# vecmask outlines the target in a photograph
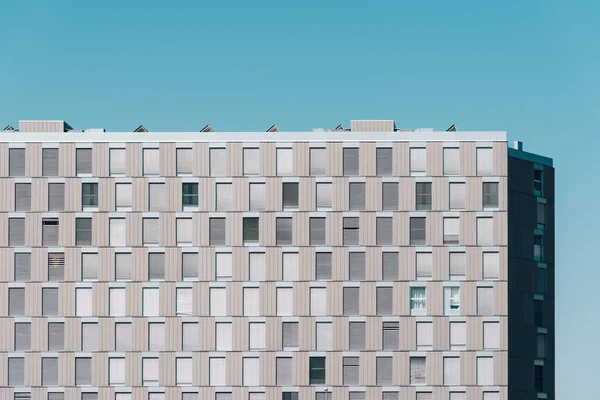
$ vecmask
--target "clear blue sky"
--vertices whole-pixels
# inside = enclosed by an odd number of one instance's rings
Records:
[[[600,125],[600,56],[598,15],[600,8],[597,2],[537,1],[371,1],[311,1],[132,1],[0,0],[0,124],[17,124],[18,119],[64,119],[77,128],[97,127],[128,131],[143,123],[151,130],[197,130],[209,123],[217,130],[265,130],[275,122],[283,131],[347,125],[351,119],[395,119],[399,127],[432,127],[443,130],[454,123],[462,130],[507,130],[510,140],[524,140],[526,149],[553,157],[557,171],[557,393],[559,399],[587,398],[598,377],[599,288],[600,266],[598,259],[600,217],[591,210],[598,198],[597,130]]]

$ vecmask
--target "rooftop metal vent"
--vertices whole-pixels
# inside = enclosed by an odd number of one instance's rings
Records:
[[[214,131],[208,123],[205,127],[200,130],[200,132],[204,133],[207,132],[214,132]]]
[[[271,126],[266,132],[279,132],[279,131],[276,125],[275,124]]]
[[[142,125],[140,125],[140,126],[136,128],[133,132],[148,132],[148,130]]]

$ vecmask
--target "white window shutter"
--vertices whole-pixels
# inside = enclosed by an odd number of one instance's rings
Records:
[[[193,242],[193,231],[194,233],[193,224],[193,218],[178,218],[176,221],[177,236],[176,240],[178,245],[191,245]]]
[[[159,149],[151,148],[143,149],[143,175],[159,175],[160,164],[159,161]]]
[[[466,322],[450,322],[450,340],[451,348],[456,346],[457,347],[462,347],[466,346]]]
[[[266,260],[265,253],[250,253],[249,258],[249,266],[250,264],[249,273],[250,281],[265,281],[265,266]]]
[[[187,357],[183,358],[176,358],[176,385],[192,385],[193,381],[193,371],[194,371],[192,358]]]
[[[109,358],[109,373],[110,371],[109,384],[112,385],[121,385],[125,384],[125,358]]]
[[[76,288],[76,316],[92,316],[92,304],[93,306],[92,290],[91,288]]]
[[[109,298],[110,306],[109,304],[110,312],[110,316],[126,316],[126,288],[109,288]]]
[[[193,288],[176,288],[177,304],[176,303],[177,310],[177,315],[187,315],[185,316],[193,315]]]
[[[293,315],[293,288],[285,288],[281,287],[276,289],[277,303],[277,316],[289,316]]]
[[[257,148],[243,148],[243,171],[244,175],[260,175],[260,150]]]
[[[443,169],[444,175],[459,175],[459,155],[460,151],[459,148],[444,148],[443,153]]]
[[[479,217],[481,218],[477,218],[477,246],[493,246],[493,232],[494,228],[493,223],[493,218],[483,217]]]
[[[416,254],[416,259],[417,269],[416,273],[417,277],[431,277],[432,275],[433,261],[433,257],[432,253],[427,252],[420,252]]]
[[[493,357],[477,357],[477,385],[486,386],[492,386],[494,383],[494,374]]]
[[[125,218],[111,218],[109,222],[110,228],[109,226],[110,244],[111,247],[121,247],[126,246],[126,226],[125,222],[126,222]]]
[[[283,253],[282,259],[283,267],[283,281],[297,281],[299,278],[299,253]]]
[[[494,310],[493,297],[493,287],[477,287],[477,307],[478,315],[484,316],[489,315],[493,315]]]
[[[198,337],[199,333],[198,326],[200,324],[193,322],[183,322],[182,325],[182,351],[198,351]]]
[[[416,326],[417,328],[417,348],[429,348],[433,346],[433,323],[429,322],[417,322]]]
[[[325,316],[326,314],[327,297],[326,296],[326,288],[310,288],[310,310],[312,316]]]
[[[443,370],[444,376],[444,382],[443,380],[444,385],[460,385],[460,357],[444,357],[444,366],[443,364],[444,372]]]
[[[266,345],[266,328],[265,323],[261,322],[249,322],[250,338],[250,350],[264,350]]]
[[[227,172],[227,165],[226,148],[211,148],[209,153],[210,161],[210,176],[226,176]]]
[[[477,148],[477,155],[476,153],[477,159],[476,161],[477,165],[477,175],[481,176],[485,176],[492,175],[493,171],[493,148]]]
[[[226,314],[227,305],[226,288],[209,288],[210,298],[210,316],[225,316]]]
[[[258,357],[243,357],[243,380],[242,384],[245,386],[254,387],[259,386],[260,365]]]
[[[332,350],[332,323],[321,323],[317,322],[316,325],[316,351],[327,351]]]
[[[483,345],[484,349],[500,349],[500,326],[499,322],[483,322]]]
[[[259,316],[260,314],[259,289],[260,288],[243,288],[243,316]]]
[[[143,316],[159,316],[160,303],[159,290],[158,288],[143,288]]]
[[[209,358],[209,382],[210,386],[226,386],[226,358]]]
[[[277,163],[276,167],[278,176],[293,175],[293,167],[294,163],[293,154],[293,149],[289,148],[277,148]]]

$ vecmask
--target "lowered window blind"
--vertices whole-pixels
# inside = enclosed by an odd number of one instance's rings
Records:
[[[392,357],[376,357],[376,384],[379,386],[387,386],[392,385],[393,378],[393,361]]]
[[[365,400],[366,398],[366,393],[364,392],[349,392],[349,396],[348,400]]]
[[[249,324],[250,340],[249,346],[249,350],[253,351],[254,350],[264,350],[266,346],[266,336],[265,323],[261,322],[253,322]]]
[[[98,277],[98,253],[82,253],[82,280],[96,280]]]
[[[188,315],[188,316],[193,314],[193,288],[176,288],[177,302],[176,306],[177,308],[177,315]]]
[[[57,282],[64,280],[65,258],[63,253],[48,253],[48,281],[52,281]]]
[[[432,253],[418,252],[420,253],[416,253],[416,260],[417,268],[416,273],[417,277],[432,277],[433,257]]]
[[[397,211],[399,208],[399,184],[395,182],[382,182],[382,210],[389,211]]]
[[[132,207],[132,184],[128,183],[116,183],[115,186],[116,195],[115,200],[116,211],[129,211]]]
[[[42,219],[42,246],[58,246],[59,226],[59,219]]]
[[[152,149],[148,148],[149,149],[143,149],[143,175],[159,175],[159,170],[160,166],[159,161],[159,149],[153,148]]]
[[[377,287],[376,290],[376,311],[378,316],[392,315],[393,307],[393,287]]]
[[[81,333],[82,337],[82,351],[98,351],[99,347],[98,346],[99,338],[98,323],[82,323],[81,327],[82,329]]]
[[[343,385],[359,385],[359,357],[343,357]]]
[[[43,176],[58,176],[58,170],[59,148],[48,148],[46,149],[42,149],[42,172]]]
[[[184,280],[189,279],[198,279],[198,253],[182,253],[182,276]]]
[[[266,260],[265,257],[265,253],[249,253],[249,275],[250,281],[265,281],[265,264]]]
[[[426,245],[426,217],[410,217],[410,245]]]
[[[121,247],[126,245],[126,227],[125,218],[111,218],[109,221],[109,241],[111,247]]]
[[[266,185],[263,183],[252,183],[249,185],[250,189],[250,194],[249,205],[250,211],[264,211],[266,202]]]
[[[62,351],[64,348],[64,323],[60,322],[49,322],[48,325],[48,351]]]
[[[110,163],[110,167],[109,167],[111,175],[124,175],[126,172],[126,149],[111,148],[109,153]]]
[[[109,385],[125,385],[125,358],[109,358]]]
[[[292,245],[292,237],[293,239],[292,230],[292,218],[276,218],[276,245]]]
[[[92,290],[91,288],[76,288],[76,316],[92,316],[92,304],[93,306]]]
[[[256,316],[260,315],[259,288],[243,288],[243,316]]]
[[[450,342],[451,348],[462,347],[466,346],[466,322],[450,322]]]
[[[316,205],[317,209],[328,209],[332,208],[332,184],[330,183],[316,182]]]
[[[500,400],[500,396],[499,392],[484,392],[483,395],[483,400]]]
[[[429,322],[417,322],[416,326],[417,336],[417,349],[422,349],[424,350],[431,349],[433,345],[433,323]]]
[[[280,287],[276,288],[277,306],[277,316],[289,316],[293,315],[293,288],[289,287]]]
[[[126,316],[126,288],[118,288],[114,287],[109,289],[109,312],[110,316]]]
[[[92,218],[76,218],[76,246],[92,246]]]
[[[343,172],[344,176],[354,176],[359,174],[359,148],[343,148]]]
[[[499,326],[500,326],[498,322],[483,322],[483,349],[499,349],[500,345],[499,330],[500,332]]]
[[[159,218],[143,218],[143,245],[158,245],[159,243],[160,230],[159,223]]]
[[[382,255],[382,277],[383,281],[394,281],[398,279],[398,270],[399,260],[397,252],[383,252]]]
[[[450,392],[450,396],[449,400],[467,400],[466,393],[467,392]],[[488,400],[488,399],[484,397],[484,399],[482,400]],[[484,395],[485,396],[485,392]]]
[[[283,349],[297,348],[299,344],[298,339],[298,322],[282,322],[282,333]]]
[[[330,392],[316,392],[315,395],[315,400],[332,400],[332,393]]]
[[[432,392],[417,392],[416,395],[416,400],[433,400],[433,396]]]
[[[143,288],[143,316],[159,316],[160,303],[159,288]]]
[[[231,211],[232,209],[233,193],[232,189],[233,185],[230,183],[216,183],[216,211]]]
[[[91,385],[92,381],[91,376],[92,378],[92,367],[91,358],[75,358],[75,384],[79,386],[80,385]]]
[[[193,226],[193,222],[192,218],[177,218],[176,222],[177,236],[176,241],[177,239],[177,245],[191,245],[194,231]]]
[[[444,175],[459,175],[459,148],[444,148],[443,153],[443,169]]]
[[[399,322],[390,321],[392,322],[383,322],[383,350],[399,350]]]
[[[225,392],[219,392],[215,393],[215,400],[231,400],[233,399],[232,394],[233,393]]]
[[[15,211],[31,211],[31,183],[15,183]]]
[[[410,357],[410,385],[426,385],[426,357]]]
[[[148,253],[148,274],[149,280],[165,280],[165,253]]]
[[[499,279],[499,263],[500,265],[499,257],[499,253],[491,252],[483,252],[483,279]]]
[[[282,199],[283,203],[282,206],[284,210],[289,209],[297,209],[298,207],[299,184],[295,182],[284,182],[282,185]]]
[[[192,385],[193,379],[192,380],[194,370],[193,365],[192,358],[186,357],[184,358],[180,357],[176,359],[176,385]]]
[[[365,279],[365,253],[361,252],[349,252],[349,279],[355,281],[361,281]]]
[[[14,281],[21,282],[28,282],[31,278],[31,253],[15,253],[14,258]]]
[[[332,350],[332,323],[318,322],[316,324],[316,351],[325,351]]]
[[[25,288],[9,288],[9,316],[21,316],[25,315]]]
[[[376,222],[377,223],[376,230],[376,239],[377,245],[393,245],[393,217],[377,217]]]
[[[159,358],[142,358],[142,385],[146,386],[147,385],[157,385],[159,380]]]
[[[426,148],[410,148],[410,170],[411,174],[424,174],[426,171]]]
[[[131,350],[132,346],[132,328],[131,323],[115,323],[115,351],[127,351]]]
[[[359,217],[343,217],[343,245],[359,245]]]
[[[476,163],[477,171],[477,175],[481,176],[485,176],[492,175],[493,171],[493,148],[477,148],[477,158]]]
[[[47,400],[64,400],[64,392],[48,392],[48,395]]]
[[[215,267],[216,277],[214,278],[218,281],[232,280],[233,258],[232,253],[217,253],[215,259],[216,266]]]
[[[331,279],[332,275],[332,254],[330,253],[318,252],[320,253],[316,253],[316,279],[319,280]]]
[[[25,218],[9,218],[9,246],[25,246]]]
[[[482,217],[477,219],[477,246],[493,246],[493,218]]]
[[[376,174],[379,176],[387,176],[392,175],[393,171],[393,148],[376,148]]]
[[[58,358],[54,357],[43,357],[42,360],[42,386],[58,386]]]
[[[131,279],[131,264],[132,262],[131,257],[131,253],[115,253],[115,280],[127,280]]]
[[[13,148],[9,150],[9,173],[11,177],[21,177],[25,176],[25,169],[26,157],[24,148]]]
[[[259,386],[259,378],[260,366],[258,357],[243,357],[242,369],[243,373],[242,384],[246,386],[254,387]]]
[[[148,351],[164,351],[165,347],[165,323],[149,323],[148,326],[149,330]]]
[[[360,287],[343,287],[343,311],[345,316],[359,315],[360,293]]]
[[[313,217],[309,219],[310,233],[310,245],[326,245],[326,218],[321,218]]]
[[[493,315],[493,287],[477,287],[477,312],[479,316]]]
[[[466,184],[464,183],[451,182],[449,185],[449,197],[450,205],[449,203],[450,210],[464,210],[466,203]]]
[[[176,173],[179,175],[191,175],[193,172],[194,159],[193,152],[193,148],[178,148],[176,151]]]
[[[366,328],[366,322],[349,322],[349,350],[354,351],[359,351],[364,350],[365,346]]]
[[[494,383],[494,376],[493,357],[477,357],[477,385],[486,386],[492,386]]]
[[[76,170],[77,174],[92,174],[92,149],[87,149],[81,148],[76,150]]]
[[[8,386],[24,386],[24,371],[25,363],[24,358],[8,358]]]
[[[310,288],[310,311],[312,316],[326,316],[327,295],[326,288]]]
[[[244,175],[260,175],[260,152],[259,148],[243,148],[243,171]]]
[[[31,323],[14,323],[14,351],[23,351],[30,350],[31,346]]]
[[[276,386],[292,386],[292,357],[278,357],[276,360]]]
[[[210,316],[225,316],[227,307],[227,297],[226,288],[209,288],[210,298]]]
[[[399,393],[397,392],[383,392],[382,395],[382,400],[399,400]]]
[[[211,148],[209,153],[210,163],[210,176],[226,176],[227,172],[227,165],[226,148]]]
[[[443,362],[443,371],[444,377],[443,381],[444,385],[460,385],[460,357],[444,357]]]
[[[198,325],[200,324],[193,322],[183,322],[182,325],[182,351],[196,351],[199,349],[198,344],[198,340],[199,334]]]
[[[85,393],[81,393],[81,400],[98,400],[98,393],[92,392],[83,392]],[[152,400],[154,400],[153,398]]]
[[[450,277],[455,278],[464,277],[466,268],[466,254],[462,252],[453,252],[449,254],[449,261]]]
[[[209,382],[210,386],[225,386],[226,382],[226,358],[209,358]]]
[[[222,246],[226,245],[226,218],[210,218],[209,223],[209,230],[210,228],[209,236],[210,246]]]
[[[293,175],[293,168],[294,162],[293,149],[289,148],[279,148],[276,150],[277,156],[277,163],[276,167],[278,176],[287,175]]]
[[[350,182],[349,185],[349,210],[363,211],[365,208],[365,183],[359,182]]]
[[[326,175],[326,148],[311,148],[309,158],[310,156],[310,175],[319,176]]]
[[[161,183],[150,183],[149,186],[149,211],[165,211],[165,200],[166,202],[165,193],[165,184]]]
[[[282,269],[283,281],[295,281],[299,279],[299,257],[298,253],[283,253],[282,260]]]
[[[249,400],[265,400],[265,393],[251,393],[253,392],[249,393]]]

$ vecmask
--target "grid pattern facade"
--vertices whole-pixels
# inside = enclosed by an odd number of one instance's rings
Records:
[[[254,400],[325,399],[507,400],[507,142],[479,141],[445,142],[369,141],[277,142],[276,133],[271,141],[252,142],[0,143],[0,261],[0,388],[2,398],[90,400],[235,399]]]

